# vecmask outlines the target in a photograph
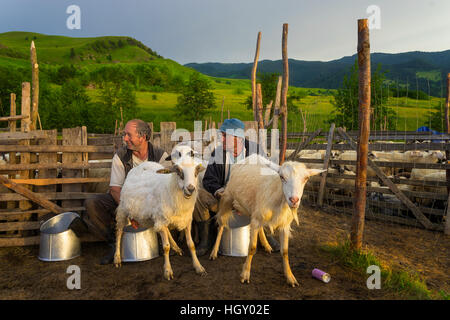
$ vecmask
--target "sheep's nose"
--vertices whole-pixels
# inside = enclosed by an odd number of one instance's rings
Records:
[[[294,206],[299,200],[300,199],[296,196],[292,196],[294,197],[290,197],[289,199]]]
[[[188,191],[191,195],[195,190],[195,185],[194,187],[191,183],[187,188]]]

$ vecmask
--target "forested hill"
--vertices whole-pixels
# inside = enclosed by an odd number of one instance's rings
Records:
[[[446,95],[446,77],[450,70],[450,50],[439,52],[410,52],[393,54],[379,53],[371,54],[372,71],[380,64],[382,70],[387,72],[385,77],[390,80],[390,85],[404,87],[408,84],[408,90],[413,91],[419,90],[438,97]],[[289,59],[289,68],[290,84],[299,87],[336,89],[341,86],[345,74],[347,74],[357,58],[356,54],[328,62],[314,61],[308,61]],[[185,65],[207,75],[219,77],[249,79],[253,63],[190,63]],[[282,60],[263,60],[258,63],[258,72],[267,73],[282,73]]]

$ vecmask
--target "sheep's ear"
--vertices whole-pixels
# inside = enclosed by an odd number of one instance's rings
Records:
[[[172,168],[163,168],[165,169],[160,169],[156,171],[156,173],[161,174],[168,174],[174,172],[170,169]]]
[[[312,176],[317,175],[328,170],[324,169],[308,169],[307,172],[307,176]]]
[[[196,166],[195,172],[195,176],[199,175],[197,174],[205,170],[206,168],[201,164],[200,164]]]

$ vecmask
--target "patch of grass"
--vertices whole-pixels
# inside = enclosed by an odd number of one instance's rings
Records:
[[[417,274],[412,274],[405,271],[390,267],[380,262],[373,253],[367,250],[355,251],[351,249],[350,241],[348,239],[340,243],[332,244],[328,244],[321,247],[322,250],[336,258],[342,265],[362,274],[367,275],[366,271],[369,266],[374,265],[380,266],[381,274],[381,287],[390,290],[410,299],[443,299],[448,300],[449,295],[443,291],[435,293],[428,289],[424,280]]]

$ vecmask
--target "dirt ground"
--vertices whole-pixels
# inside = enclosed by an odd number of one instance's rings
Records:
[[[283,273],[280,253],[267,254],[260,248],[253,259],[250,284],[240,284],[239,275],[245,258],[220,256],[214,261],[209,261],[207,255],[199,258],[208,273],[204,278],[195,273],[188,250],[184,249],[184,256],[170,256],[175,279],[167,282],[163,277],[163,258],[159,257],[149,261],[134,263],[123,263],[119,270],[110,265],[106,266],[98,265],[98,259],[108,251],[105,243],[82,243],[82,256],[69,261],[59,262],[43,262],[38,260],[38,246],[9,248],[0,248],[0,299],[204,299],[253,299],[257,300],[274,299],[402,299],[406,298],[382,288],[378,290],[369,290],[366,286],[367,275],[362,275],[341,266],[319,247],[324,244],[344,239],[350,228],[350,217],[326,213],[303,206],[300,212],[300,226],[293,224],[293,235],[289,247],[289,257],[292,270],[301,287],[292,288],[287,285]],[[400,266],[403,270],[415,271],[425,278],[429,289],[450,291],[450,277],[447,272],[450,265],[450,239],[441,232],[431,232],[420,229],[382,222],[366,221],[364,239],[364,245],[386,264]],[[78,265],[81,270],[81,290],[67,290],[66,281],[69,276],[66,272],[69,265]],[[324,270],[331,274],[331,283],[325,284],[311,277],[311,272],[315,267]]]

